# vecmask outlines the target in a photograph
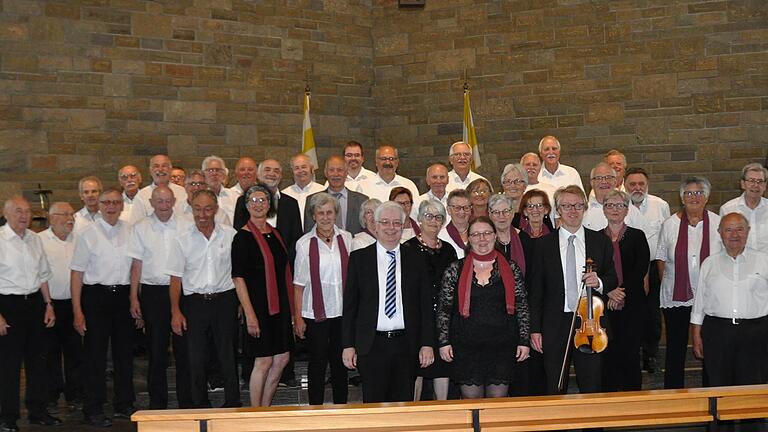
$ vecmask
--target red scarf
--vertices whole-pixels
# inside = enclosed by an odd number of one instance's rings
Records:
[[[314,318],[316,322],[321,322],[326,319],[326,315],[319,269],[320,265],[318,240],[317,236],[313,236],[310,242],[309,259],[310,257],[310,275],[312,287],[312,299]],[[336,235],[339,249],[342,275],[342,287],[345,287],[349,256],[341,234]]]
[[[451,221],[446,227],[446,231],[455,244],[462,249],[466,249],[467,246],[462,239],[460,234],[458,230]]]
[[[249,218],[247,225],[253,236],[262,254],[265,269],[266,289],[269,315],[275,315],[279,313],[280,309],[277,278],[273,256],[270,247],[261,232]],[[288,259],[286,259],[285,270],[285,280],[291,315],[293,313],[293,296],[292,294],[293,278]],[[278,231],[267,222],[267,225],[278,240],[287,256],[287,249]]]
[[[686,212],[683,210],[679,227],[677,241],[675,248],[675,278],[673,294],[673,301],[686,302],[693,298],[693,293],[690,281],[688,262],[688,234],[689,220]],[[705,209],[703,216],[703,228],[702,241],[700,250],[699,263],[703,262],[710,254],[710,223],[707,209]]]
[[[496,260],[505,290],[505,296],[506,310],[509,315],[515,314],[515,293],[516,283],[513,270],[504,257],[500,252],[495,250],[485,255],[479,255],[472,251],[467,255],[460,274],[458,292],[459,312],[464,319],[470,316],[470,302],[473,276],[474,272],[473,265],[473,260],[486,261]]]
[[[618,282],[617,287],[623,287],[623,267],[621,259],[620,245],[619,244],[621,240],[622,240],[627,228],[626,224],[622,224],[622,227],[619,232],[617,237],[617,241],[611,240],[613,249],[613,257],[614,265],[617,276]],[[612,233],[609,226],[604,229],[604,233],[612,240]]]
[[[532,228],[526,217],[522,217],[520,221],[520,230],[524,231],[529,234],[530,238],[535,238],[533,233]],[[541,232],[539,236],[540,238],[550,233],[550,229],[546,224],[542,222]]]
[[[409,217],[410,223],[415,235],[415,236],[419,236],[421,234],[421,230],[418,224],[414,219]]]
[[[512,260],[516,262],[522,271],[523,275],[525,275],[526,269],[525,255],[523,249],[521,241],[516,229],[512,226],[510,226],[510,241],[508,245],[509,247],[509,255],[507,258]]]

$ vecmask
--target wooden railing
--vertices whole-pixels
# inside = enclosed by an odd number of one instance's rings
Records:
[[[138,423],[138,432],[182,432],[335,431],[404,432],[427,431],[431,432],[466,431],[535,431],[598,427],[654,426],[711,422],[715,419],[723,420],[768,418],[768,385],[743,386],[609,393],[471,400],[310,406],[283,406],[279,407],[148,411],[139,411],[132,416],[132,420]]]

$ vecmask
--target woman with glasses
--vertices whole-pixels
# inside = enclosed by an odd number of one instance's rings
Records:
[[[503,397],[507,396],[515,364],[529,358],[529,322],[527,298],[523,274],[519,266],[513,261],[509,261],[495,249],[496,233],[493,223],[488,217],[482,216],[474,219],[469,226],[469,251],[466,257],[449,265],[443,276],[438,306],[437,323],[441,357],[445,362],[453,363],[452,378],[459,384],[463,398]]]
[[[496,232],[496,239],[495,248],[503,254],[507,260],[515,261],[525,277],[526,261],[518,231],[512,224],[513,210],[513,204],[511,199],[505,194],[498,194],[491,197],[488,204],[490,218],[494,225]]]
[[[405,245],[415,249],[423,256],[426,266],[424,270],[432,284],[431,288],[433,303],[433,311],[436,312],[438,295],[440,290],[442,275],[449,264],[457,260],[456,253],[452,247],[439,239],[438,234],[446,221],[446,210],[440,201],[430,199],[422,202],[419,206],[417,218],[420,228],[420,233],[416,236],[405,242]],[[419,369],[414,392],[415,400],[420,400],[422,396],[422,384],[424,380],[432,380],[435,400],[446,400],[448,396],[450,369],[450,365],[436,356],[434,363],[427,368]],[[440,348],[435,340],[434,348],[436,352]]]
[[[260,184],[250,187],[245,195],[245,205],[250,217],[245,226],[239,229],[233,240],[231,257],[232,263],[232,276],[243,313],[247,335],[244,347],[246,358],[256,358],[249,382],[251,406],[270,406],[281,374],[288,361],[294,342],[291,319],[292,315],[293,280],[289,264],[286,246],[278,230],[270,225],[266,220],[275,213],[273,195],[266,186]]]
[[[412,192],[408,189],[404,187],[395,187],[390,191],[389,200],[398,203],[404,209],[406,216],[406,220],[403,226],[403,231],[401,239],[401,244],[412,238],[420,234],[421,230],[417,221],[410,217],[413,203],[413,199]]]
[[[478,178],[468,184],[466,190],[470,197],[472,208],[472,217],[488,216],[488,200],[493,193],[493,189],[490,183],[485,178]]]
[[[606,351],[603,372],[603,391],[625,391],[640,390],[642,382],[641,365],[639,352],[644,325],[644,313],[646,293],[644,287],[644,280],[647,273],[650,256],[649,246],[643,231],[627,226],[624,221],[628,213],[630,198],[626,192],[614,190],[606,195],[603,202],[603,211],[609,225],[602,232],[611,239],[613,250],[613,260],[618,279],[617,288],[607,293],[608,298],[606,316],[611,324],[611,340]]]
[[[688,341],[690,315],[696,290],[701,262],[710,255],[718,252],[723,248],[717,229],[720,217],[706,208],[711,189],[710,183],[705,177],[693,176],[681,182],[679,190],[683,208],[664,222],[661,229],[656,254],[661,281],[660,304],[664,316],[667,347],[664,382],[664,388],[684,388],[684,367]]]
[[[376,242],[374,214],[375,210],[381,203],[381,201],[377,199],[373,198],[365,201],[361,204],[359,212],[359,219],[362,229],[362,231],[356,234],[353,238],[352,247],[352,251],[364,248]]]
[[[453,247],[458,258],[463,258],[468,245],[468,228],[472,210],[469,193],[463,189],[455,189],[449,193],[447,201],[448,205],[447,211],[450,218],[449,222],[444,226],[438,235],[440,239]]]
[[[525,191],[528,183],[528,179],[527,174],[522,165],[516,163],[514,164],[508,164],[505,166],[501,176],[501,182],[503,189],[503,194],[511,200],[513,213],[512,219],[512,223],[516,228],[520,228],[521,210],[520,204],[521,198]]]

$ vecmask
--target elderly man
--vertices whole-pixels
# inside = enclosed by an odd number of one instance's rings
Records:
[[[176,198],[176,212],[180,212],[182,203],[186,201],[187,197],[184,188],[170,181],[173,168],[171,160],[167,155],[157,154],[150,159],[149,168],[150,174],[153,180],[151,184],[139,190],[134,200],[134,206],[133,210],[139,219],[144,216],[149,216],[153,210],[149,201],[151,197],[151,193],[158,185],[166,185],[173,191]]]
[[[180,223],[187,224],[194,224],[191,198],[196,191],[209,189],[208,185],[205,180],[205,176],[201,170],[193,170],[185,177],[185,201],[180,205],[176,203],[173,210],[175,217]],[[215,223],[232,226],[232,220],[225,210],[219,207],[215,217]]]
[[[47,332],[48,402],[56,406],[60,395],[63,391],[67,405],[72,409],[81,401],[84,393],[84,378],[82,344],[81,338],[74,329],[70,284],[70,268],[74,247],[74,211],[67,202],[55,202],[50,207],[48,216],[49,220],[49,228],[39,234],[46,255],[51,269],[52,277],[48,282],[52,304],[57,318],[55,325]],[[62,375],[62,357],[64,371]]]
[[[624,191],[626,191],[624,184],[625,173],[627,166],[626,156],[620,151],[615,149],[607,151],[602,160],[617,172],[617,180],[615,188]]]
[[[103,188],[101,180],[97,177],[93,176],[88,176],[81,179],[78,184],[79,197],[85,206],[75,213],[75,221],[74,230],[78,232],[94,221],[101,218],[99,210],[98,200]]]
[[[455,189],[464,189],[473,181],[479,178],[485,178],[471,170],[473,156],[471,148],[465,142],[459,141],[451,145],[449,151],[449,161],[453,169],[448,174],[448,184],[445,190],[449,193]]]
[[[554,193],[557,189],[549,183],[540,182],[539,177],[542,167],[541,160],[538,154],[531,152],[522,155],[520,162],[526,172],[528,180],[528,184],[526,187],[525,192],[535,189],[541,190],[546,193],[549,200],[550,205],[553,209],[551,216],[552,216],[553,221],[556,216],[553,203],[554,201]]]
[[[419,196],[419,192],[416,186],[411,180],[397,174],[397,169],[399,165],[399,157],[397,149],[388,145],[382,145],[376,151],[376,161],[377,173],[373,177],[368,179],[361,183],[358,191],[366,195],[370,198],[376,198],[383,202],[388,200],[391,189],[398,186],[405,187],[410,190],[413,196]]]
[[[740,184],[743,194],[723,204],[720,210],[720,216],[732,212],[737,212],[743,214],[749,222],[750,226],[748,242],[748,247],[768,254],[768,200],[764,196],[766,189],[766,180],[768,180],[768,169],[758,163],[749,163],[742,170]]]
[[[90,225],[77,235],[71,266],[71,285],[74,326],[78,333],[84,337],[84,349],[86,372],[86,397],[83,410],[85,424],[107,428],[113,422],[103,414],[103,405],[106,400],[106,368],[107,350],[111,342],[114,371],[114,392],[113,405],[115,418],[129,419],[135,410],[133,406],[134,401],[132,340],[134,332],[133,321],[130,314],[129,287],[131,259],[126,250],[132,229],[130,225],[118,219],[122,211],[122,192],[112,187],[103,191],[99,198],[99,208],[103,218]]]
[[[228,177],[229,171],[223,159],[214,155],[205,157],[202,163],[201,170],[204,174],[206,183],[209,189],[216,195],[220,211],[222,211],[228,216],[231,221],[234,217],[234,207],[238,196],[225,187]]]
[[[350,190],[357,191],[361,182],[375,176],[375,173],[365,168],[363,165],[365,159],[362,145],[358,142],[353,140],[346,143],[343,149],[342,154],[346,163],[347,171],[346,187]]]
[[[237,197],[241,196],[246,191],[257,182],[257,163],[250,157],[242,157],[236,162],[234,171],[235,171],[236,184],[228,189]]]
[[[232,227],[214,223],[218,208],[215,194],[209,190],[199,190],[191,197],[195,224],[181,228],[172,242],[166,266],[166,273],[170,275],[171,328],[175,334],[186,338],[191,384],[191,402],[194,407],[210,407],[206,385],[206,369],[209,331],[214,342],[216,354],[224,380],[225,407],[241,407],[234,348],[237,328],[237,309],[238,303],[231,274],[231,245],[236,232]]]
[[[315,169],[310,158],[305,154],[301,153],[293,156],[290,160],[290,165],[293,175],[294,183],[281,191],[281,193],[292,197],[298,202],[302,226],[304,222],[304,212],[306,205],[306,200],[309,195],[326,190],[322,185],[314,181],[315,173]]]
[[[425,263],[417,251],[400,245],[403,227],[407,215],[399,204],[385,201],[375,212],[377,242],[365,248],[354,251],[350,257],[343,302],[342,327],[343,363],[349,369],[359,368],[362,384],[363,402],[413,401],[416,366],[427,367],[435,360],[432,345],[434,341],[434,321],[429,283],[423,270]]]
[[[16,423],[20,416],[20,375],[22,360],[25,364],[26,388],[26,402],[30,424],[51,425],[60,425],[62,420],[50,416],[46,410],[45,353],[45,327],[54,326],[55,314],[51,302],[47,280],[51,279],[51,271],[39,237],[28,228],[32,217],[29,203],[21,196],[14,196],[4,202],[3,213],[8,222],[0,228],[0,324],[0,431],[19,431]]]
[[[130,165],[126,165],[118,171],[118,180],[123,192],[124,207],[120,217],[120,219],[132,224],[144,217],[144,215],[137,216],[132,213],[133,202],[140,188],[142,181],[142,176],[138,169],[134,166]]]
[[[328,187],[324,191],[336,198],[339,202],[340,206],[340,211],[338,212],[335,225],[341,229],[350,232],[353,236],[363,230],[360,223],[359,216],[360,206],[369,198],[363,194],[349,190],[345,184],[347,176],[347,169],[344,159],[340,156],[331,156],[325,161],[324,174],[328,183]],[[304,211],[304,231],[307,232],[312,229],[314,222],[307,206]],[[306,197],[307,203],[315,193]]]
[[[418,215],[418,210],[421,202],[432,199],[440,202],[447,208],[448,193],[447,188],[449,176],[447,167],[442,163],[434,163],[427,168],[426,172],[425,181],[428,188],[427,192],[419,196],[415,196],[410,216],[415,219]]]
[[[538,181],[549,184],[556,189],[569,185],[574,184],[584,189],[580,175],[577,170],[569,166],[564,165],[560,163],[561,149],[561,145],[555,136],[545,136],[540,140],[538,149],[541,159],[544,163],[544,167],[539,174]]]
[[[768,254],[747,247],[751,227],[746,217],[740,213],[733,212],[722,216],[718,230],[725,249],[707,258],[701,266],[698,285],[691,314],[694,355],[704,359],[704,370],[707,376],[707,386],[718,386],[764,384],[768,378],[768,277]]]
[[[170,183],[175,184],[179,186],[184,187],[185,184],[186,172],[184,168],[176,166],[171,168]]]
[[[610,191],[615,189],[617,174],[607,163],[601,162],[596,165],[590,172],[590,183],[595,196],[589,197],[588,207],[582,222],[584,227],[595,231],[599,231],[605,228],[609,224],[603,211],[603,204],[605,197]],[[645,226],[641,213],[633,206],[629,206],[625,222],[628,226],[645,231]]]

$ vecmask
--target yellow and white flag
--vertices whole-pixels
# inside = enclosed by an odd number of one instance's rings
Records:
[[[470,105],[469,90],[464,89],[463,129],[463,134],[462,141],[470,147],[473,156],[472,160],[471,169],[474,171],[481,166],[481,161],[474,123]]]
[[[305,92],[303,111],[303,123],[302,146],[302,153],[309,157],[314,167],[318,167],[317,155],[313,132],[309,114],[310,108],[310,97],[309,92]]]

